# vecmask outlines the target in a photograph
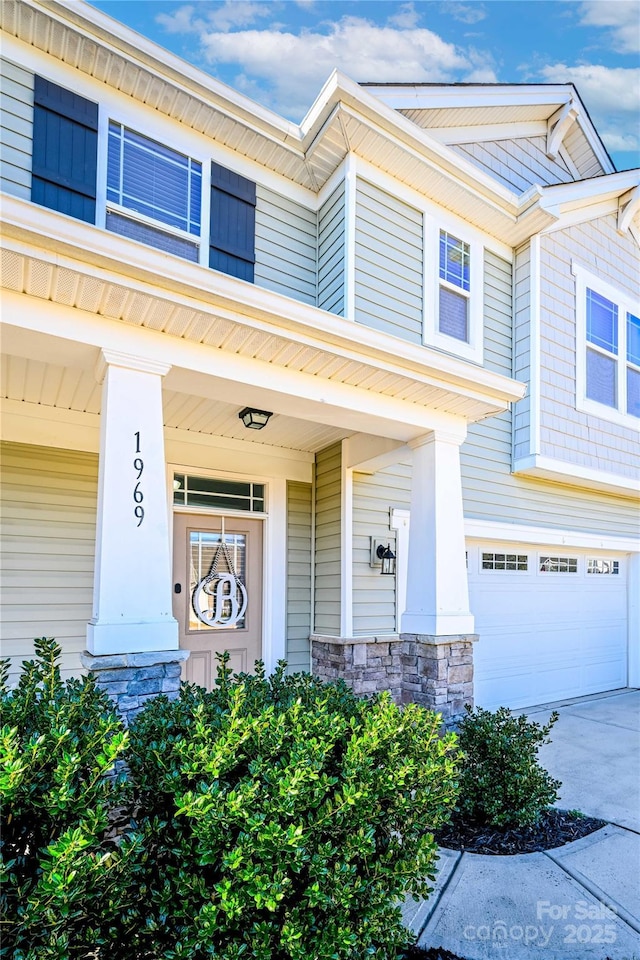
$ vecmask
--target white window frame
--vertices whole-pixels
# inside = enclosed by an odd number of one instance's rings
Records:
[[[628,293],[595,275],[581,264],[572,261],[571,267],[576,283],[576,410],[583,412],[634,430],[640,433],[640,418],[626,412],[627,394],[626,383],[628,366],[640,370],[637,366],[627,360],[627,313],[640,317],[640,304]],[[617,407],[612,407],[587,397],[587,348],[599,349],[587,340],[587,288],[613,302],[618,307],[618,352],[617,357],[606,351],[602,353],[616,361]]]
[[[443,215],[424,214],[424,291],[423,340],[424,344],[482,365],[484,361],[484,319],[483,298],[484,276],[484,246],[475,233],[466,230],[463,223]],[[441,230],[468,245],[470,252],[470,288],[468,292],[440,278],[440,238]],[[441,286],[456,293],[466,296],[468,300],[468,338],[466,342],[439,330],[439,299]]]
[[[108,198],[108,156],[110,144],[110,127],[112,123],[117,125],[124,131],[128,130],[153,144],[162,142],[156,137],[125,120],[121,119],[109,112],[105,119],[105,135],[103,143],[104,159],[105,229],[107,213],[111,212],[130,220],[140,223],[167,235],[186,241],[195,247],[198,256],[193,262],[199,263],[203,236],[202,230],[205,204],[204,185],[206,164],[201,159],[172,146],[165,145],[177,155],[184,157],[192,163],[198,163],[200,167],[200,216],[199,231],[195,233],[168,223],[160,219],[141,212]],[[122,173],[119,186],[122,187]],[[191,172],[189,167],[189,177]]]

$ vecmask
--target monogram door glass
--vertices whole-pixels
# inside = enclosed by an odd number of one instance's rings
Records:
[[[261,520],[249,517],[226,517],[178,513],[174,517],[174,614],[180,626],[180,647],[191,652],[182,672],[185,680],[210,689],[215,682],[218,664],[217,655],[225,651],[229,652],[229,666],[234,672],[253,671],[255,661],[262,657],[263,525]]]
[[[245,628],[248,597],[246,588],[247,538],[245,534],[239,533],[224,534],[212,532],[191,530],[189,534],[190,568],[190,597],[189,630],[194,631],[215,629],[220,630]]]

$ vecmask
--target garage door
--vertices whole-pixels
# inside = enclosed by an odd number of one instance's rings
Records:
[[[627,577],[626,556],[570,549],[476,543],[469,545],[468,556],[470,602],[480,640],[474,646],[474,691],[476,704],[492,710],[499,706],[522,707],[621,688],[627,683]]]

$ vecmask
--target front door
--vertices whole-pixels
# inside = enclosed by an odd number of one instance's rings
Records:
[[[229,665],[234,672],[244,671],[253,672],[255,660],[260,659],[262,651],[262,521],[250,518],[224,518],[208,515],[176,514],[174,520],[174,614],[180,626],[180,647],[191,652],[183,670],[183,679],[210,689],[214,683],[217,667],[216,653],[228,651],[230,655]]]

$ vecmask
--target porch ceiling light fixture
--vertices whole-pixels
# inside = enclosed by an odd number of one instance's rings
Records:
[[[389,544],[385,545],[381,543],[377,548],[376,555],[381,561],[381,575],[394,575],[396,570],[396,555],[391,549]]]
[[[272,412],[257,409],[253,408],[245,407],[237,414],[247,428],[259,430],[265,427],[272,415]]]

